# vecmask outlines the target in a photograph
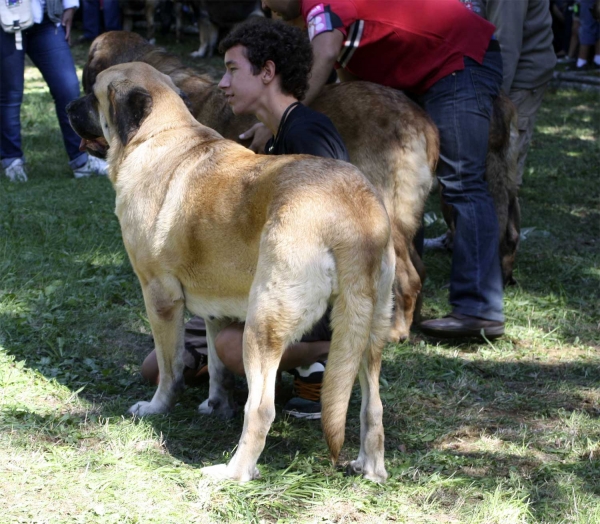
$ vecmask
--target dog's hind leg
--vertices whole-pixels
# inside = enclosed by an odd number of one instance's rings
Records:
[[[421,278],[411,258],[411,249],[407,244],[406,239],[396,237],[394,241],[396,260],[396,276],[393,287],[395,302],[395,308],[391,327],[388,339],[393,342],[403,341],[408,339],[415,309],[421,290]]]
[[[209,383],[209,398],[202,403],[198,409],[201,414],[214,414],[226,419],[231,418],[235,415],[236,407],[232,396],[234,379],[232,373],[228,371],[219,358],[215,348],[215,339],[218,333],[226,326],[231,323],[231,319],[209,319],[205,319],[207,336],[208,350],[208,362],[210,382]]]
[[[392,306],[390,289],[393,278],[393,260],[389,254],[388,261],[384,261],[379,286],[379,292],[373,316],[369,344],[360,364],[359,375],[362,397],[360,420],[361,420],[361,443],[358,458],[349,464],[347,470],[349,474],[359,474],[370,480],[377,482],[384,482],[387,477],[384,462],[384,433],[382,421],[383,408],[379,394],[379,377],[381,365],[382,352],[386,342],[389,328],[389,320]]]
[[[293,252],[287,254],[295,259],[276,267],[267,264],[259,256],[259,267],[252,287],[243,338],[243,358],[249,393],[244,412],[244,426],[237,450],[227,466],[220,465],[202,469],[207,475],[220,478],[227,478],[243,482],[257,478],[259,474],[256,464],[266,442],[266,437],[275,416],[274,394],[278,368],[285,348],[313,326],[324,315],[332,288],[332,283],[326,268],[322,271],[313,264],[306,263],[299,253]],[[312,258],[313,251],[306,250],[306,261]],[[323,266],[329,265],[327,259]]]
[[[395,259],[393,247],[390,242],[383,257],[379,259],[376,273],[359,270],[345,276],[340,270],[339,285],[340,294],[336,297],[332,310],[333,335],[321,395],[323,428],[333,463],[337,461],[344,440],[346,416],[353,384],[360,367],[363,398],[361,414],[361,452],[351,469],[374,481],[383,482],[387,477],[383,463],[383,440],[382,409],[378,391],[378,384],[382,350],[389,334]]]
[[[184,386],[183,376],[184,364],[183,358],[184,344],[184,298],[180,283],[172,276],[157,278],[145,283],[142,280],[142,289],[148,317],[150,322],[155,345],[160,376],[158,388],[150,402],[138,402],[127,411],[132,415],[141,416],[167,412],[173,405],[177,396]]]

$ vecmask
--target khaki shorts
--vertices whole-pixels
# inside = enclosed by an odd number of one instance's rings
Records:
[[[536,117],[538,111],[541,105],[544,94],[550,81],[534,89],[511,89],[509,96],[512,102],[516,105],[518,112],[519,146],[519,152],[517,178],[518,185],[521,186],[523,181],[523,174],[527,155],[534,129]]]

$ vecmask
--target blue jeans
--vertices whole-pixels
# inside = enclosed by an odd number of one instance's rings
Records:
[[[482,65],[465,56],[465,69],[451,74],[435,83],[425,94],[420,96],[419,101],[438,127],[440,134],[440,158],[437,171],[444,198],[453,208],[456,229],[453,250],[450,289],[450,302],[455,312],[490,320],[503,321],[503,287],[499,254],[499,228],[494,204],[485,180],[486,159],[493,100],[499,93],[502,82],[502,63],[500,51],[487,51]]]
[[[27,54],[42,74],[53,98],[65,147],[70,160],[70,166],[75,169],[86,163],[88,155],[79,150],[80,139],[71,127],[65,109],[68,103],[80,96],[79,83],[70,49],[65,39],[64,27],[55,25],[45,16],[41,24],[35,24],[23,33],[23,50],[17,50],[15,46],[15,35],[0,30],[0,153],[3,167],[7,167],[14,159],[23,157],[21,134],[20,110],[23,101],[25,56]]]
[[[83,0],[82,5],[83,11],[82,15],[83,21],[83,35],[85,39],[92,40],[96,38],[102,32],[101,27],[101,15],[103,16],[104,31],[121,30],[121,21],[120,8],[118,0],[104,0],[102,11],[100,8],[100,4],[99,0]]]

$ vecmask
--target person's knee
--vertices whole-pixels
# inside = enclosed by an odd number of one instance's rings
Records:
[[[228,326],[218,333],[215,339],[215,348],[219,358],[226,368],[235,374],[242,376],[245,375],[243,361],[243,329],[241,330],[236,326]]]
[[[159,378],[159,371],[157,359],[155,349],[152,352],[148,354],[143,362],[140,370],[141,374],[144,379],[152,384],[158,384]]]

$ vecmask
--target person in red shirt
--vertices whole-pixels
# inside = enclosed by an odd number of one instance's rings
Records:
[[[484,178],[489,130],[493,101],[499,92],[502,81],[502,63],[498,42],[493,38],[494,26],[456,0],[263,0],[263,5],[288,22],[303,17],[309,33],[315,58],[305,104],[310,104],[326,82],[332,67],[336,67],[341,80],[359,78],[406,91],[422,105],[437,125],[440,132],[440,160],[437,173],[445,200],[453,206],[456,226],[451,275],[450,294],[451,313],[445,317],[421,322],[421,329],[427,334],[440,337],[484,336],[493,338],[504,334],[503,297],[502,281],[498,249],[498,223],[493,203]],[[254,127],[242,136],[257,138],[251,147],[257,150],[264,141],[264,129]]]

